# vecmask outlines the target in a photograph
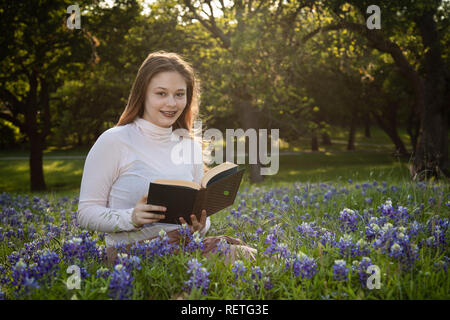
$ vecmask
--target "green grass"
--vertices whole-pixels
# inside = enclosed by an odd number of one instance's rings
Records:
[[[396,158],[388,154],[369,152],[347,152],[343,153],[309,153],[294,155],[280,155],[279,172],[271,176],[265,176],[265,184],[269,185],[297,181],[323,182],[328,181],[346,181],[350,178],[356,181],[363,181],[369,179],[383,179],[383,177],[390,177],[400,181],[408,180],[407,160]],[[44,177],[49,192],[60,194],[74,194],[79,192],[85,159],[76,159],[58,160],[44,159]],[[29,192],[30,177],[28,160],[11,160],[9,161],[0,161],[0,190],[8,192]],[[246,170],[243,180],[243,186],[249,186],[249,170]]]
[[[450,197],[450,185],[441,183],[420,185],[398,181],[387,172],[381,176],[377,188],[372,186],[363,193],[361,188],[357,188],[356,182],[330,182],[325,189],[319,184],[309,184],[308,191],[304,191],[308,183],[297,184],[278,182],[273,187],[268,183],[251,186],[247,192],[242,185],[240,194],[232,208],[236,210],[243,200],[247,203],[241,210],[242,216],[238,218],[230,215],[230,210],[224,210],[211,217],[212,225],[208,235],[227,235],[243,239],[258,251],[256,263],[244,260],[246,282],[236,278],[231,269],[233,265],[227,265],[222,258],[215,256],[205,259],[199,252],[178,254],[141,261],[141,270],[133,269],[133,299],[173,299],[180,297],[187,299],[359,299],[450,299],[450,273],[444,271],[440,266],[450,254],[448,246],[441,248],[424,245],[419,250],[413,269],[408,269],[399,261],[380,249],[370,251],[370,261],[381,269],[381,288],[370,290],[361,286],[358,273],[349,270],[349,281],[338,281],[333,278],[333,265],[335,260],[343,258],[350,269],[354,261],[360,261],[361,257],[342,256],[337,247],[314,245],[315,237],[304,237],[295,229],[298,224],[316,222],[319,226],[335,233],[337,241],[346,233],[340,229],[339,212],[344,207],[359,211],[359,216],[368,210],[373,210],[373,217],[380,218],[378,207],[390,198],[393,204],[405,206],[412,217],[405,223],[388,220],[395,227],[405,227],[408,232],[413,219],[425,226],[436,217],[444,219],[450,216],[450,207],[444,204]],[[14,287],[0,286],[8,298],[31,299],[108,299],[108,280],[95,277],[96,271],[106,265],[93,259],[81,263],[92,276],[82,280],[80,290],[67,290],[66,283],[70,275],[65,271],[73,262],[60,260],[55,277],[41,279],[41,288],[20,296],[14,292]],[[268,246],[265,242],[267,235],[275,230],[280,225],[284,231],[279,236],[278,244],[285,244],[291,253],[302,252],[316,261],[317,272],[312,279],[295,276],[292,270],[285,267],[286,260],[266,257],[263,253]],[[34,225],[40,238],[47,236],[48,216],[54,217],[53,225],[60,226],[62,221],[71,222],[70,212],[76,211],[76,205],[68,203],[61,205],[58,200],[61,195],[45,194],[40,205],[48,201],[50,209],[30,207],[36,218],[24,227],[25,235],[30,225]],[[196,289],[189,293],[183,287],[190,275],[186,273],[187,263],[191,258],[197,258],[209,273],[210,286],[205,297]],[[6,274],[10,276],[7,257],[32,240],[26,237],[22,240],[15,238],[0,243],[0,261],[8,270]],[[69,224],[68,235],[63,234],[49,241],[46,246],[60,255],[63,242],[78,235],[84,230]],[[364,238],[366,223],[359,219],[356,232],[349,232],[355,241]],[[410,241],[416,245],[430,237],[430,232],[426,228]],[[256,281],[251,280],[251,267],[259,266],[263,274],[263,279]],[[273,202],[262,204],[258,201],[269,191],[273,192],[271,199],[280,203]],[[336,187],[332,200],[324,203],[323,195]],[[295,195],[307,199],[306,206],[298,205],[293,201]],[[254,208],[261,213],[270,211],[274,213],[273,219],[266,215],[254,217]],[[289,207],[285,210],[281,208],[285,194],[290,196]],[[100,245],[104,245],[97,232],[91,232],[92,238]],[[259,226],[265,232],[257,239],[251,240]],[[270,281],[274,288],[264,289],[265,281]],[[245,217],[252,217],[255,223],[246,222]],[[19,209],[18,220],[25,220]],[[434,205],[428,201],[431,197],[437,201]],[[425,209],[416,211],[422,203]],[[386,181],[386,187],[382,187],[381,181]],[[449,232],[448,227],[445,234],[448,240]],[[372,203],[365,201],[370,196]],[[6,231],[11,226],[3,225]],[[391,189],[395,185],[399,190]]]

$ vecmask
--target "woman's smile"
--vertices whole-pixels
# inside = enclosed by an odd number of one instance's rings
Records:
[[[177,112],[178,111],[161,111],[161,113],[165,116],[169,118],[174,118]]]

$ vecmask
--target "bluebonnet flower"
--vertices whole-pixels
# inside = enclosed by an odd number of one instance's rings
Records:
[[[288,258],[286,257],[290,256],[290,251],[288,249],[287,244],[283,243],[279,243],[281,244],[278,244],[275,250],[276,252],[280,254],[280,257],[284,258]]]
[[[259,266],[253,266],[255,267],[251,267],[251,278],[250,282],[253,284],[253,288],[256,290],[260,289],[259,288],[259,281],[262,279],[263,275],[261,270]]]
[[[259,280],[262,279],[262,272],[259,266],[255,266],[251,268],[251,273],[252,271],[251,278],[251,279],[255,280]]]
[[[353,271],[358,272],[360,282],[363,287],[366,287],[367,283],[367,279],[368,279],[370,275],[367,272],[369,266],[372,265],[371,260],[371,259],[367,257],[363,257],[359,262],[355,260],[352,267]]]
[[[302,278],[306,278],[310,279],[318,272],[317,265],[314,259],[301,252],[296,255],[287,259],[286,258],[285,269],[291,269],[295,277],[301,276]]]
[[[53,251],[47,249],[41,250],[37,252],[37,254],[33,257],[33,261],[37,264],[34,274],[36,279],[40,279],[45,275],[50,279],[55,276],[59,268],[58,267],[60,260],[58,254]]]
[[[195,231],[192,236],[191,240],[189,242],[185,247],[185,250],[189,252],[192,252],[196,250],[203,250],[204,248],[204,244],[203,239],[200,235],[198,231]]]
[[[34,277],[34,272],[35,264],[29,266],[22,258],[11,268],[11,278],[8,285],[15,288],[15,292],[24,295],[28,294],[34,288],[38,289],[41,288]]]
[[[391,199],[388,199],[385,203],[381,205],[378,209],[381,213],[381,216],[383,216],[389,219],[393,219],[396,222],[402,219],[406,221],[409,218],[408,209],[402,206],[399,206],[396,210],[392,204],[392,203]]]
[[[442,260],[439,260],[434,263],[435,272],[436,271],[438,272],[442,270],[446,273],[447,273],[448,267],[450,260],[450,258],[446,256],[444,256]]]
[[[368,244],[364,239],[361,239],[357,241],[354,247],[353,249],[352,247],[352,257],[357,256],[366,256],[370,254],[370,248]]]
[[[238,261],[235,261],[233,266],[232,269],[231,269],[235,276],[235,278],[236,282],[239,278],[242,278],[242,281],[246,281],[245,277],[243,277],[243,275],[247,270],[247,268],[246,268],[241,260],[236,260]]]
[[[279,237],[281,237],[282,236],[284,232],[281,226],[279,225],[275,225],[275,226],[271,228],[268,235],[265,240],[265,244],[269,244],[264,253],[270,256],[271,256],[276,253],[281,252],[285,252],[285,248],[283,247],[280,248],[278,244]]]
[[[76,261],[82,262],[90,259],[94,259],[100,262],[103,258],[99,256],[99,252],[96,243],[96,241],[89,236],[88,233],[84,233],[79,237],[73,237],[63,243],[62,250],[62,255],[64,260],[68,263],[72,263]]]
[[[259,236],[260,235],[264,233],[264,230],[260,227],[259,227],[255,230],[255,234]]]
[[[208,277],[210,272],[207,272],[206,268],[202,267],[201,263],[195,258],[188,261],[188,268],[187,273],[191,275],[189,280],[185,282],[185,286],[184,290],[201,289],[203,295],[207,295],[207,291],[209,287],[210,281]]]
[[[333,279],[337,280],[338,281],[347,281],[348,279],[348,274],[349,270],[346,266],[346,264],[345,260],[336,260],[334,261],[333,270]]]
[[[319,234],[320,242],[325,248],[327,245],[327,243],[330,247],[334,247],[336,244],[335,238],[335,234],[332,232],[324,228],[321,228],[320,235]]]
[[[223,238],[221,238],[218,242],[216,246],[213,250],[213,253],[219,253],[219,255],[227,255],[230,251],[230,246],[227,241]]]
[[[97,269],[96,276],[94,277],[99,278],[108,278],[110,275],[110,271],[109,269],[104,267],[99,267],[101,268]]]
[[[132,294],[132,290],[133,286],[132,285],[133,277],[127,272],[125,267],[120,264],[115,265],[110,278],[108,292],[108,296],[114,299],[119,300],[126,300],[131,298]]]
[[[340,255],[345,256],[343,257],[351,255],[352,251],[352,249],[354,245],[352,241],[352,236],[348,234],[344,234],[339,240],[336,245],[339,249],[339,251]]]
[[[169,238],[165,232],[161,238],[161,235],[150,240],[144,240],[142,244],[136,243],[132,245],[131,249],[131,253],[137,256],[140,256],[145,258],[149,258],[165,256],[169,255],[178,249],[178,245],[174,243],[175,244],[169,244]]]
[[[22,256],[19,252],[15,251],[14,251],[9,255],[8,255],[7,259],[9,264],[12,265],[16,264],[21,258]]]
[[[303,236],[312,237],[316,237],[318,233],[317,229],[313,227],[310,223],[306,222],[302,222],[302,224],[296,226],[296,230]]]
[[[265,276],[264,279],[264,286],[265,290],[271,290],[273,288],[273,284],[271,283],[270,278],[269,276]]]
[[[372,217],[369,223],[369,225],[367,225],[365,229],[366,238],[369,242],[370,241],[377,237],[380,233],[381,228],[380,227],[378,223],[379,223],[375,217]]]
[[[345,208],[340,212],[339,219],[341,223],[341,230],[345,232],[349,231],[353,232],[357,230],[358,217],[354,210],[348,209],[349,208]]]
[[[133,255],[129,256],[128,254],[124,253],[119,253],[118,256],[118,264],[119,264],[123,265],[126,271],[131,274],[134,269],[138,270],[142,269],[140,263],[141,261],[139,257]]]
[[[426,242],[428,246],[432,247],[436,247],[444,249],[446,246],[446,239],[445,234],[439,225],[435,225],[432,231],[431,236],[426,239]]]
[[[389,256],[393,257],[397,259],[403,256],[403,250],[401,246],[398,243],[394,242],[390,249]]]
[[[6,285],[7,281],[8,281],[7,272],[6,268],[2,265],[0,263],[0,285]]]
[[[421,232],[423,230],[423,226],[418,222],[415,219],[413,222],[409,224],[408,231],[409,235],[412,236],[417,236],[419,232]]]

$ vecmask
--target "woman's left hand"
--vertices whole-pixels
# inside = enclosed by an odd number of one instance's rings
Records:
[[[192,234],[193,233],[196,231],[200,232],[206,225],[206,219],[207,215],[206,214],[206,210],[202,210],[200,220],[199,222],[194,214],[193,214],[189,217],[191,217],[192,225],[189,225]],[[181,216],[179,219],[182,225],[183,224],[187,224],[187,223]]]

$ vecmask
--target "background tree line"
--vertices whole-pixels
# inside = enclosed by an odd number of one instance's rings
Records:
[[[26,144],[30,154],[31,190],[46,190],[42,166],[42,151],[49,146],[91,146],[102,132],[116,123],[126,103],[131,86],[140,64],[150,52],[158,50],[174,51],[183,55],[195,66],[202,83],[201,118],[207,128],[279,128],[281,138],[289,142],[306,137],[311,140],[311,150],[318,150],[320,144],[331,144],[330,127],[343,126],[348,129],[347,150],[355,150],[355,129],[362,126],[370,137],[370,126],[379,126],[391,139],[397,153],[403,156],[412,156],[411,177],[417,179],[449,176],[448,138],[449,64],[449,2],[435,0],[363,1],[214,1],[162,0],[149,4],[149,11],[143,15],[144,3],[134,0],[116,0],[111,7],[99,1],[78,1],[81,11],[81,29],[67,29],[67,10],[72,1],[1,1],[0,18],[1,31],[0,88],[0,144],[3,149]],[[368,29],[366,8],[374,3],[381,8],[381,29]],[[259,164],[251,165],[251,181],[261,181]],[[406,128],[410,141],[403,141],[398,132],[399,128]]]

